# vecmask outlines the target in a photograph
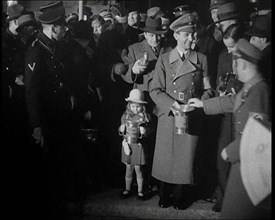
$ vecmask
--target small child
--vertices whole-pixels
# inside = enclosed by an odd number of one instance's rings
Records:
[[[143,175],[141,167],[146,164],[147,155],[146,154],[145,141],[144,137],[146,136],[146,126],[150,119],[148,114],[146,113],[145,104],[143,92],[138,89],[134,89],[130,91],[129,98],[125,99],[128,103],[125,111],[122,116],[121,121],[121,125],[119,128],[119,134],[124,137],[122,144],[122,150],[121,159],[122,163],[126,164],[125,184],[125,188],[121,195],[122,199],[128,198],[130,195],[131,186],[134,172],[134,169],[136,173],[136,177],[138,188],[138,200],[144,200],[143,185]]]

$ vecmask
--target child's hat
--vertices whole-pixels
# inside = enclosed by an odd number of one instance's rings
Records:
[[[127,98],[124,100],[129,101],[137,103],[145,104],[148,102],[144,101],[144,95],[142,91],[138,89],[134,89],[132,90],[131,91],[128,98]]]

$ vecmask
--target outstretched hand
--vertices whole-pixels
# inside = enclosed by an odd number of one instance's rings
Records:
[[[193,107],[202,108],[203,107],[203,103],[200,99],[196,98],[190,98],[188,101],[188,105],[192,106]]]

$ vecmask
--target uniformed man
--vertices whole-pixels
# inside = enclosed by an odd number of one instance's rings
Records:
[[[150,96],[159,109],[155,151],[153,161],[152,176],[161,181],[159,196],[160,196],[159,205],[162,209],[171,205],[169,200],[171,184],[175,184],[174,199],[174,209],[185,209],[191,204],[190,200],[187,196],[188,186],[193,183],[193,168],[194,154],[198,140],[199,130],[200,112],[195,111],[192,113],[194,121],[189,121],[190,134],[184,133],[180,135],[176,133],[173,114],[169,108],[173,107],[180,110],[182,104],[186,104],[188,99],[192,97],[207,98],[208,93],[211,89],[208,76],[206,56],[191,49],[191,44],[194,39],[194,33],[196,30],[196,18],[192,13],[187,13],[171,23],[170,27],[174,32],[174,37],[177,42],[177,46],[171,51],[161,55],[158,59],[154,72],[150,88]]]
[[[267,211],[253,205],[253,204],[250,200],[242,182],[240,170],[240,142],[245,125],[251,113],[257,113],[265,115],[268,115],[269,105],[269,93],[267,84],[261,75],[258,69],[258,64],[262,57],[261,51],[246,40],[242,38],[237,43],[237,47],[236,52],[233,58],[233,70],[237,73],[238,79],[245,84],[239,93],[229,96],[224,96],[202,101],[196,98],[192,98],[187,102],[192,106],[202,108],[206,114],[217,114],[227,112],[233,112],[235,121],[235,132],[234,137],[236,138],[221,151],[221,157],[225,160],[231,163],[231,168],[222,206],[221,215],[221,219],[247,219],[270,218],[270,213]]]
[[[48,178],[50,190],[47,194],[51,202],[57,205],[62,200],[74,200],[79,198],[73,194],[76,191],[71,187],[75,187],[73,180],[77,178],[72,174],[77,162],[79,142],[79,122],[75,112],[79,109],[77,97],[79,92],[74,85],[75,69],[73,65],[67,62],[67,57],[62,55],[63,50],[60,47],[59,41],[61,41],[65,32],[65,9],[62,2],[52,2],[40,8],[41,14],[38,18],[42,25],[43,30],[37,34],[36,39],[28,49],[26,53],[25,76],[26,98],[29,117],[33,138],[36,144],[41,146],[47,152],[48,166]]]

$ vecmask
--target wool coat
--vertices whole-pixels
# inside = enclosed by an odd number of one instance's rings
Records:
[[[249,218],[247,219],[256,218],[260,218],[262,211],[257,207],[253,206],[244,187],[241,177],[240,170],[240,142],[243,130],[251,112],[263,113],[267,115],[269,108],[269,97],[268,86],[261,76],[257,75],[245,83],[241,91],[237,95],[218,97],[204,101],[204,110],[206,114],[216,114],[220,113],[233,112],[234,116],[234,124],[235,128],[234,141],[229,144],[226,148],[227,155],[231,164],[231,168],[222,207],[221,218],[228,219],[236,218],[238,219]]]
[[[168,46],[161,46],[159,52],[159,54],[155,54],[155,53],[152,48],[148,44],[146,39],[141,42],[133,44],[128,47],[128,53],[127,55],[123,57],[124,62],[130,65],[129,66],[127,73],[121,77],[127,82],[130,83],[135,83],[138,89],[142,91],[149,91],[149,84],[152,80],[153,72],[154,69],[159,55],[167,52],[171,50],[172,50],[172,48]],[[132,72],[132,68],[137,60],[143,58],[145,51],[148,55],[148,59],[149,63],[145,73],[137,75]]]
[[[193,164],[194,156],[198,140],[198,133],[199,121],[200,112],[196,110],[190,113],[189,128],[191,134],[186,133],[181,135],[176,134],[176,129],[173,115],[170,109],[175,101],[182,103],[186,103],[189,98],[194,97],[200,98],[202,96],[204,88],[204,78],[208,76],[206,56],[198,52],[190,51],[183,62],[181,58],[176,48],[171,51],[160,56],[157,62],[154,72],[153,79],[151,84],[150,95],[153,100],[156,104],[159,110],[158,115],[157,136],[153,162],[152,176],[161,181],[174,184],[193,184]]]

